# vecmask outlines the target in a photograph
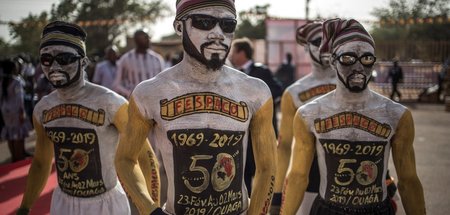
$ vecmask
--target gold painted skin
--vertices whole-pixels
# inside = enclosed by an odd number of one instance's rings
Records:
[[[134,101],[134,97],[131,97],[129,111],[128,109],[129,122],[127,126],[125,134],[120,136],[120,141],[115,159],[116,170],[123,185],[126,192],[130,195],[133,202],[136,206],[141,214],[149,214],[157,208],[159,207],[158,202],[151,197],[149,192],[145,192],[148,188],[148,183],[146,183],[144,176],[140,170],[138,164],[138,159],[141,149],[147,144],[143,141],[147,138],[148,133],[153,126],[153,122],[147,122],[140,113]]]
[[[299,98],[293,98],[293,96],[299,96],[298,94],[314,87],[324,85],[335,84],[336,80],[336,72],[332,70],[330,66],[326,64],[326,66],[321,65],[311,60],[312,72],[306,76],[290,85],[283,94],[281,100],[281,114],[279,142],[277,149],[278,161],[278,165],[276,177],[275,190],[276,193],[281,193],[287,170],[288,169],[291,152],[293,137],[293,121],[295,113],[300,106],[324,94],[317,95],[302,102]],[[308,44],[305,48],[305,52],[313,54],[316,59],[319,59],[319,51],[317,47],[308,43]],[[318,34],[310,40],[314,40],[322,36]]]
[[[399,118],[395,133],[390,142],[392,149],[392,154],[395,167],[398,177],[398,186],[403,205],[407,214],[419,215],[426,214],[423,192],[422,186],[416,172],[415,159],[413,146],[414,134],[414,125],[411,113],[408,109],[404,108],[403,112]],[[295,141],[293,146],[290,165],[283,190],[283,200],[281,214],[285,214],[290,215],[295,214],[303,199],[308,182],[308,177],[313,157],[316,150],[316,137],[312,129],[311,122],[307,122],[306,118],[312,116],[306,116],[301,107],[294,117],[294,137]],[[314,101],[318,104],[323,100],[333,109],[339,109],[354,108],[362,110],[369,107],[373,108],[380,107],[391,101],[367,89],[359,93],[352,93],[338,80],[336,91]],[[361,42],[348,42],[336,50],[341,51],[350,49],[355,51],[359,54],[368,50],[373,53],[373,49],[367,43]],[[346,68],[335,61],[331,65],[348,75],[351,68]],[[350,67],[360,67],[359,62]],[[313,106],[315,110],[321,106]]]
[[[252,135],[256,167],[256,174],[253,182],[255,187],[259,187],[252,194],[252,199],[245,214],[266,214],[271,201],[276,163],[275,147],[276,143],[275,135],[272,125],[273,102],[268,87],[259,80],[254,79],[228,67],[224,66],[217,71],[212,71],[185,52],[184,57],[181,63],[161,73],[157,76],[140,84],[130,98],[129,123],[126,135],[121,138],[116,159],[117,171],[125,187],[141,213],[147,215],[154,211],[158,206],[144,190],[146,189],[142,175],[138,169],[136,163],[137,155],[147,134],[152,131],[160,128],[154,119],[160,117],[159,106],[159,100],[152,97],[159,97],[158,93],[144,93],[154,89],[145,87],[155,87],[164,94],[171,90],[175,91],[181,89],[185,93],[190,93],[189,88],[201,89],[205,86],[213,85],[213,90],[222,87],[232,93],[234,88],[227,88],[239,79],[245,79],[256,86],[250,84],[243,86],[241,90],[254,89],[262,90],[261,95],[254,95],[249,101],[258,101],[264,99],[263,104],[258,104],[258,109],[254,110],[248,129]],[[187,33],[191,38],[192,42],[199,48],[200,44],[209,41],[222,40],[220,41],[230,46],[233,33],[223,33],[218,25],[210,31],[204,31],[193,28],[190,24],[191,20],[189,18],[186,22]],[[221,7],[212,7],[193,10],[192,14],[197,13],[206,14],[218,17],[231,17],[232,14]],[[205,49],[205,57],[210,58],[211,53],[219,52],[220,57],[226,57],[224,50]],[[181,21],[174,21],[175,31],[181,36],[184,26]],[[214,118],[219,116],[211,112],[211,116],[206,115],[198,121],[205,121],[209,118]],[[140,105],[152,107],[151,111],[142,110]],[[203,91],[194,90],[191,92],[201,92],[208,91],[206,86]],[[138,101],[135,97],[137,95],[141,96]],[[169,141],[165,139],[158,144]],[[158,87],[155,83],[163,83]],[[173,171],[166,168],[166,172]],[[245,198],[244,205],[248,202]],[[174,182],[168,181],[169,185]],[[168,196],[169,200],[174,197]],[[146,102],[149,98],[150,103]]]
[[[160,186],[159,171],[158,162],[154,152],[150,145],[149,141],[145,137],[141,150],[138,155],[138,171],[141,171],[144,177],[147,188],[149,194],[155,202],[155,203],[159,205],[160,193]],[[114,123],[119,131],[121,137],[126,136],[124,135],[127,131],[128,127],[128,104],[124,104],[119,110],[115,117]],[[119,150],[119,146],[116,153],[116,157]]]

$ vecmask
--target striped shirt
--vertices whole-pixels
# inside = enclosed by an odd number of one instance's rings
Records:
[[[123,55],[117,63],[117,72],[114,84],[115,91],[124,96],[128,97],[136,86],[141,82],[145,80],[149,79],[155,76],[162,71],[164,67],[164,63],[163,59],[160,55],[153,51],[148,49],[146,54],[137,53],[135,49],[133,49]]]

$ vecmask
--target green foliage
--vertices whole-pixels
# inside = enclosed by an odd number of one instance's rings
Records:
[[[42,29],[47,23],[48,15],[46,12],[43,12],[39,15],[29,14],[26,18],[22,19],[20,23],[15,24],[11,23],[9,25],[10,33],[15,43],[10,46],[9,50],[10,54],[26,53],[30,53],[33,55],[37,55],[39,46]]]
[[[373,10],[372,14],[377,17],[379,21],[393,21],[397,23],[391,25],[387,24],[379,24],[375,26],[372,31],[372,36],[376,39],[382,40],[387,39],[389,40],[396,39],[400,40],[404,39],[417,40],[444,40],[450,38],[450,26],[446,21],[450,11],[450,4],[448,4],[448,0],[390,0],[389,7],[383,8],[377,8]],[[423,18],[436,17],[442,17],[445,23],[425,23],[421,24],[415,23],[406,23],[410,20],[425,19]],[[404,22],[403,25],[400,21]]]
[[[268,17],[268,8],[271,6],[268,4],[261,6],[256,6],[252,8],[247,11],[243,11],[239,12],[239,18],[240,20],[236,30],[235,37],[237,38],[246,37],[252,39],[265,39],[266,35],[265,19]]]
[[[443,56],[435,56],[437,55],[448,54],[450,31],[450,23],[447,21],[450,13],[450,5],[447,0],[390,0],[388,7],[373,9],[372,14],[378,18],[379,23],[373,26],[371,33],[377,45],[377,50],[381,51],[381,54],[391,53],[385,56],[379,56],[388,59],[395,57],[402,59],[420,58],[426,60],[440,60]],[[444,44],[444,48],[438,50],[439,53],[433,53],[437,51],[429,49],[431,47],[423,47],[423,44],[431,44],[433,43]],[[432,22],[426,22],[427,18],[431,18]],[[439,17],[444,22],[437,22]],[[394,50],[386,50],[388,49],[396,49]]]
[[[51,10],[52,20],[63,20],[75,22],[101,20],[115,20],[118,22],[111,25],[99,25],[83,26],[88,35],[86,44],[88,54],[101,54],[106,47],[116,42],[118,36],[125,32],[130,28],[138,26],[150,25],[156,22],[158,18],[166,16],[171,12],[168,5],[164,4],[162,0],[142,1],[144,0],[113,0],[109,1],[99,0],[84,0],[80,1],[72,0],[63,0],[57,5],[53,5]]]
[[[9,25],[10,33],[14,40],[12,46],[3,41],[0,41],[0,52],[6,50],[13,54],[24,52],[30,53],[37,57],[42,29],[48,22],[55,20],[62,20],[72,22],[87,22],[92,24],[82,26],[86,31],[88,35],[86,43],[88,55],[98,54],[102,55],[104,48],[117,42],[118,36],[126,32],[128,28],[132,28],[147,26],[156,22],[159,18],[170,15],[171,12],[168,5],[164,4],[162,0],[111,0],[107,1],[101,0],[60,0],[59,4],[53,4],[49,14],[47,12],[43,12],[39,15],[30,14],[18,23]],[[104,24],[98,24],[94,25],[91,23],[102,20]]]

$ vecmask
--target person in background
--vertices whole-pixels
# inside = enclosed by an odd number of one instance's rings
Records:
[[[19,70],[15,61],[7,59],[1,63],[3,74],[0,90],[0,109],[5,124],[0,133],[0,138],[7,141],[12,158],[12,162],[23,160],[27,155],[25,148],[25,138],[28,137],[28,132],[32,129],[31,124],[26,115],[24,101],[24,92],[23,83],[19,77]]]
[[[128,98],[135,87],[141,82],[148,79],[152,78],[159,73],[164,69],[164,61],[162,57],[158,54],[150,49],[150,37],[146,31],[142,30],[137,30],[134,34],[134,40],[136,48],[131,50],[123,55],[117,63],[117,72],[115,80],[113,85],[116,92],[127,98]]]
[[[296,66],[292,65],[292,54],[290,53],[286,53],[286,58],[284,62],[280,65],[276,72],[275,76],[282,84],[283,90],[285,89],[292,84],[295,80],[295,67]]]
[[[281,203],[281,193],[283,184],[288,169],[291,156],[291,152],[293,139],[293,120],[296,112],[299,107],[335,89],[336,87],[336,72],[331,68],[329,62],[320,58],[319,48],[322,38],[322,22],[318,21],[305,24],[297,29],[296,39],[298,44],[304,47],[305,51],[309,55],[312,72],[290,85],[284,92],[281,101],[281,117],[279,143],[277,149],[278,157],[278,164],[273,203],[270,213],[274,215],[279,213],[279,207]],[[304,199],[301,206],[296,214],[309,214],[311,206],[319,191],[319,184],[320,180],[319,169],[316,155],[315,154],[309,175],[309,182],[306,190]]]
[[[22,80],[24,89],[24,105],[25,111],[27,115],[27,119],[32,123],[32,114],[35,103],[34,102],[34,97],[36,82],[34,78],[35,73],[35,69],[28,56],[24,54],[19,54],[21,55],[17,56],[14,60],[19,71],[19,77]]]
[[[393,100],[396,98],[393,96],[397,95],[400,102],[401,98],[401,94],[398,89],[398,84],[403,82],[403,75],[402,66],[401,68],[398,64],[398,60],[394,60],[393,63],[393,68],[392,66],[389,70],[388,77],[387,76],[388,80],[390,77],[392,86],[392,92],[390,96],[391,100]]]
[[[164,64],[164,69],[171,68],[169,67],[173,66],[172,61],[173,58],[172,57],[170,53],[169,53],[165,55]]]
[[[116,61],[118,58],[118,50],[116,46],[112,45],[113,46],[108,46],[105,50],[105,60],[97,64],[95,69],[94,76],[92,82],[98,84],[107,88],[111,90],[114,90],[113,85],[116,75]]]
[[[255,63],[253,60],[253,54],[254,50],[251,41],[247,38],[240,38],[233,41],[232,47],[230,53],[229,59],[232,65],[237,69],[252,77],[254,77],[264,81],[269,88],[271,92],[272,98],[274,102],[273,104],[273,108],[275,111],[275,104],[277,100],[281,97],[282,93],[282,88],[280,83],[275,80],[270,69],[266,66],[260,63]],[[256,168],[255,165],[252,147],[247,147],[247,156],[245,172],[245,183],[250,194],[252,190],[252,183]],[[278,135],[276,113],[277,112],[273,111],[272,122],[275,133]],[[251,136],[249,138],[249,143],[252,143]]]

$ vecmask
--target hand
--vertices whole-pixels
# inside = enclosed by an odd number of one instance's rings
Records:
[[[168,214],[164,212],[161,208],[158,207],[157,209],[150,213],[150,215],[168,215]]]
[[[16,215],[28,215],[30,210],[31,209],[25,208],[19,208],[17,211]]]

